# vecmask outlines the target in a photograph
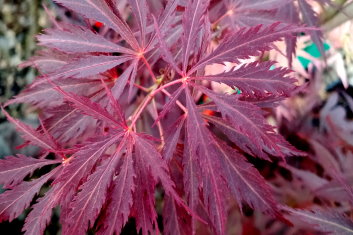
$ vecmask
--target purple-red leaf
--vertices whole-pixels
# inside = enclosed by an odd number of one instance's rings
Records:
[[[187,152],[185,157],[187,160],[185,163],[185,170],[190,170],[195,172],[186,172],[184,173],[187,178],[184,180],[185,184],[186,195],[188,196],[189,204],[192,210],[195,210],[195,204],[198,199],[193,197],[197,194],[198,187],[197,179],[195,179],[198,170],[191,168],[195,167],[195,159],[198,162],[200,171],[199,174],[202,174],[202,178],[200,179],[203,183],[203,194],[204,202],[215,230],[216,234],[223,234],[225,229],[226,215],[225,209],[224,184],[220,171],[220,164],[216,150],[214,141],[199,113],[188,89],[186,91],[186,99],[188,114],[186,127],[187,133]]]
[[[276,140],[272,136],[278,135],[274,132],[273,127],[266,123],[266,121],[262,114],[261,110],[257,107],[247,102],[241,101],[234,95],[225,95],[217,94],[209,90],[202,88],[200,89],[207,94],[215,103],[217,106],[218,111],[222,113],[222,117],[226,120],[229,121],[236,130],[251,139],[258,148],[267,149],[267,151],[272,151],[279,156],[284,156]]]
[[[173,69],[180,74],[182,74],[181,70],[180,69],[176,63],[174,58],[172,54],[168,48],[163,36],[160,31],[159,27],[155,18],[153,18],[154,20],[154,25],[156,32],[157,37],[159,41],[160,49],[161,50],[163,59],[172,66]]]
[[[249,27],[254,26],[260,24],[269,25],[278,21],[278,17],[275,17],[275,12],[277,8],[287,4],[293,0],[265,0],[261,1],[253,0],[233,0],[231,1],[227,1],[225,10],[227,10],[225,13],[226,19],[229,18],[229,25],[233,28],[237,29],[241,27]]]
[[[174,200],[168,196],[164,198],[163,219],[163,226],[164,224],[163,230],[163,234],[170,235],[187,235],[192,233],[190,229],[190,220],[187,219],[188,215],[186,215],[184,211],[177,207]]]
[[[119,99],[125,88],[127,84],[129,79],[136,76],[137,68],[138,64],[138,60],[134,60],[129,66],[117,80],[115,84],[112,89],[112,93],[115,98],[118,99]],[[133,86],[133,83],[132,85],[130,81],[130,86]],[[134,79],[131,80],[135,80],[135,77]]]
[[[103,217],[104,218],[101,227],[98,232],[98,234],[112,234],[114,233],[119,234],[122,228],[127,221],[130,213],[130,209],[132,205],[133,194],[135,187],[134,181],[135,175],[133,165],[133,161],[131,151],[128,150],[127,154],[122,159],[123,162],[120,168],[119,174],[114,181],[112,187],[108,201],[109,203]]]
[[[188,144],[187,144],[184,149],[183,164],[183,172],[184,176],[183,179],[185,194],[188,204],[188,205],[192,211],[196,211],[199,204],[199,196],[200,198],[199,187],[200,182],[199,180],[200,174],[200,170],[199,166],[196,161],[196,157],[194,155],[194,151],[195,151],[192,145]],[[196,220],[192,217],[191,226],[192,233],[195,233]],[[189,139],[187,137],[186,139],[187,143],[189,143]],[[193,140],[192,136],[190,140]]]
[[[97,103],[93,102],[88,98],[83,96],[79,96],[74,93],[68,92],[63,91],[60,87],[55,85],[55,89],[61,93],[65,98],[69,102],[73,103],[74,107],[78,109],[84,113],[85,114],[91,116],[96,119],[104,121],[112,125],[117,126],[121,126],[121,123],[112,116],[106,109],[102,107]]]
[[[273,43],[282,39],[286,40],[289,63],[294,52],[297,35],[317,28],[317,18],[307,0],[223,0],[219,1],[201,0],[53,0],[70,11],[70,17],[61,10],[57,21],[50,16],[54,25],[38,37],[39,44],[45,47],[39,54],[21,65],[36,67],[41,74],[24,92],[5,104],[28,103],[40,109],[40,126],[35,130],[4,113],[22,134],[27,144],[32,143],[41,148],[42,159],[10,156],[0,161],[0,182],[7,191],[0,195],[0,220],[11,220],[20,215],[47,181],[53,180],[48,192],[33,205],[23,228],[26,234],[41,235],[49,222],[54,208],[60,210],[61,231],[64,235],[83,234],[91,231],[109,235],[119,234],[130,218],[134,219],[138,233],[159,234],[161,205],[163,205],[163,234],[228,234],[228,216],[237,216],[231,195],[241,209],[244,202],[254,209],[286,222],[279,210],[286,210],[275,201],[266,179],[270,180],[279,197],[300,195],[293,190],[306,185],[317,196],[334,207],[349,208],[344,200],[338,205],[330,203],[337,198],[319,197],[323,185],[331,186],[340,183],[348,193],[353,194],[345,174],[340,174],[341,166],[333,160],[317,159],[322,168],[313,167],[310,174],[303,169],[299,173],[279,162],[282,171],[269,173],[267,165],[259,172],[246,158],[252,156],[262,158],[257,166],[263,166],[262,160],[271,161],[273,156],[303,155],[284,139],[269,122],[275,119],[278,129],[300,145],[307,132],[300,127],[300,133],[292,133],[293,128],[286,128],[292,114],[278,106],[282,100],[298,91],[288,69],[274,66],[275,62],[267,61],[267,51],[276,47]],[[341,216],[299,211],[319,230],[341,234],[351,230],[351,223]],[[344,143],[334,134],[332,150],[338,153],[339,163],[350,163]],[[263,226],[274,219],[257,216],[264,233],[287,232],[287,228],[278,222],[275,226]],[[25,181],[36,169],[60,162],[61,165],[46,175],[32,181]],[[248,218],[243,225],[243,233],[255,234],[255,220]],[[211,72],[210,64],[222,64],[233,69],[222,72]],[[310,32],[315,43],[321,42],[321,33]],[[299,12],[310,28],[300,26]],[[49,153],[54,153],[57,161],[43,159]],[[299,166],[311,166],[312,161],[303,159]],[[293,217],[297,211],[290,209],[286,212]],[[328,3],[332,0],[314,0],[320,3]],[[294,177],[289,186],[287,175]],[[223,86],[232,94],[223,94]],[[293,201],[298,205],[305,205],[298,201]],[[241,26],[252,26],[237,30]]]
[[[289,96],[296,87],[293,83],[297,80],[287,77],[289,70],[284,68],[277,68],[270,70],[273,65],[274,67],[274,62],[264,62],[262,63],[254,62],[249,64],[241,66],[240,68],[223,73],[222,74],[210,75],[199,77],[195,77],[195,79],[199,79],[218,82],[226,84],[234,88],[238,88],[244,95],[249,96],[265,96],[269,95],[282,96]]]
[[[183,126],[186,116],[184,115],[180,117],[170,129],[166,139],[165,142],[165,144],[162,151],[164,159],[169,160],[172,158],[179,139],[181,130]]]
[[[93,0],[56,0],[54,1],[72,10],[85,16],[86,17],[105,24],[116,31],[116,32],[120,34],[122,38],[128,42],[132,48],[136,50],[139,48],[138,43],[133,35],[133,34],[128,25],[115,14],[106,2],[107,1]]]
[[[13,99],[8,101],[5,105],[9,105],[17,103],[28,103],[33,104],[39,107],[45,107],[49,104],[54,105],[58,103],[62,103],[61,97],[59,93],[55,89],[52,84],[48,83],[40,83],[38,86],[30,87],[22,92],[17,96]],[[101,88],[100,84],[100,80],[84,79],[74,79],[69,78],[65,79],[57,80],[56,83],[62,89],[68,92],[74,92],[78,95],[89,94],[96,92]]]
[[[242,207],[242,202],[246,202],[251,207],[262,212],[267,213],[273,216],[281,217],[279,211],[277,202],[275,201],[270,188],[266,183],[264,178],[260,174],[250,163],[246,161],[245,157],[239,154],[233,149],[232,149],[223,143],[218,142],[217,144],[218,150],[221,155],[220,157],[223,159],[222,164],[222,168],[224,169],[227,179],[227,184],[232,194],[237,201],[240,208]]]
[[[248,154],[257,157],[262,158],[266,160],[270,160],[270,159],[264,151],[253,143],[248,137],[241,133],[228,121],[218,117],[207,115],[203,115],[204,118],[209,121],[213,124],[221,131],[234,143],[235,143],[238,148]]]
[[[103,79],[101,79],[101,81],[106,93],[109,100],[110,107],[112,108],[112,113],[116,115],[119,121],[125,124],[125,121],[124,114],[120,105],[117,100],[113,95],[112,92]],[[109,108],[108,109],[109,111]]]
[[[201,29],[204,16],[203,16],[209,4],[209,0],[190,0],[190,2],[187,6],[185,12],[183,16],[183,27],[184,31],[183,38],[183,45],[182,49],[183,53],[183,72],[186,73],[187,68],[190,54],[191,54],[194,47],[197,36],[197,34]]]
[[[39,55],[31,57],[28,61],[27,61],[19,65],[22,67],[32,66],[39,70],[42,73],[49,73],[53,72],[66,64],[70,57],[66,54],[57,52],[53,54],[53,51],[49,50],[43,50],[36,53]]]
[[[84,115],[77,109],[65,104],[60,106],[53,109],[49,109],[46,113],[50,115],[43,122],[47,129],[58,142],[62,144],[69,144],[73,141],[75,144],[78,139],[82,139],[81,137],[85,135],[89,135],[95,131],[89,128],[96,125],[97,125],[98,121],[90,116]]]
[[[172,108],[175,104],[182,92],[183,92],[185,88],[186,87],[182,85],[172,94],[171,95],[170,100],[164,105],[162,110],[159,114],[157,120],[156,118],[155,123],[159,121],[164,118],[164,117],[167,113],[171,111]]]
[[[254,0],[236,0],[233,2],[241,2],[241,8],[244,9],[251,10],[249,9],[256,10],[269,10],[274,9],[286,4],[292,0],[265,0],[258,2],[260,1]]]
[[[218,47],[211,53],[203,59],[202,59],[190,70],[188,74],[192,74],[194,72],[198,69],[208,64],[217,63],[224,63],[225,61],[237,63],[241,59],[247,59],[251,56],[258,56],[263,52],[271,49],[271,43],[281,40],[284,36],[290,36],[294,33],[302,32],[307,30],[307,28],[290,25],[278,23],[273,24],[268,26],[264,26],[260,25],[249,28],[243,28],[235,32],[230,33]]]
[[[61,189],[64,193],[60,199],[61,204],[64,204],[71,200],[73,195],[75,194],[75,191],[79,185],[81,180],[88,176],[98,160],[105,152],[110,146],[117,142],[121,135],[112,136],[97,138],[83,147],[78,151],[72,155],[64,167],[61,175],[54,182],[54,184],[60,184]]]
[[[94,56],[84,57],[80,59],[74,61],[60,68],[60,70],[57,70],[53,73],[49,75],[50,79],[55,79],[67,77],[83,78],[86,77],[99,74],[125,62],[133,59],[135,56]]]
[[[60,195],[61,197],[62,190],[59,185],[54,185],[45,195],[45,196],[39,199],[37,204],[34,205],[32,210],[27,217],[22,231],[25,232],[25,235],[34,235],[43,234],[45,229],[51,218],[53,208],[57,207],[59,200]]]
[[[136,225],[138,233],[142,229],[142,234],[157,233],[154,229],[158,230],[157,223],[157,214],[154,207],[155,203],[154,193],[155,189],[156,179],[156,174],[166,174],[162,172],[167,169],[157,169],[157,172],[152,176],[152,170],[143,157],[148,156],[143,150],[136,146],[136,152],[134,160],[134,167],[136,170],[136,177],[135,182],[136,188],[134,194],[133,202],[132,213],[136,220]],[[154,162],[162,162],[163,166],[162,158],[158,159],[157,157]],[[157,156],[153,155],[148,158],[154,158]],[[147,147],[148,148],[152,146],[149,143]],[[157,163],[157,167],[161,165],[160,163]],[[148,179],[147,181],[144,179]],[[157,154],[158,157],[158,151]]]
[[[318,27],[318,19],[317,15],[310,5],[307,1],[308,0],[298,0],[298,2],[299,8],[302,14],[302,16],[306,24],[311,27]],[[311,38],[318,48],[322,56],[325,57],[325,52],[323,42],[323,35],[322,31],[316,30],[310,32]]]
[[[73,26],[71,26],[70,31],[65,31],[57,29],[49,29],[44,32],[47,34],[40,35],[36,38],[39,40],[39,44],[47,47],[57,49],[67,53],[78,53],[101,52],[116,52],[128,54],[136,54],[131,50],[118,45],[106,39],[102,36],[93,32],[90,30]]]
[[[146,0],[128,0],[129,3],[132,9],[132,11],[134,15],[137,20],[138,26],[139,26],[141,43],[141,48],[144,48],[146,44],[146,28],[147,22],[148,4],[147,6]]]
[[[0,221],[7,220],[11,221],[19,216],[23,211],[25,209],[29,206],[33,198],[39,191],[44,184],[58,171],[54,170],[43,176],[38,179],[33,180],[29,182],[26,181],[18,185],[12,189],[0,194]]]
[[[284,21],[291,24],[300,24],[300,21],[298,11],[294,4],[294,2],[290,2],[285,5],[279,8],[277,12],[278,17]],[[286,48],[286,53],[288,61],[288,65],[292,67],[292,63],[293,57],[295,54],[297,38],[296,38],[294,34],[292,37],[287,37],[285,38]]]
[[[117,152],[103,162],[97,169],[94,173],[90,175],[85,183],[80,187],[80,191],[70,204],[69,208],[71,209],[68,215],[65,219],[65,225],[63,228],[63,234],[83,234],[88,228],[93,226],[96,219],[103,205],[107,198],[107,190],[111,183],[115,169],[121,157],[122,153],[122,149],[125,145],[124,140],[119,145]]]
[[[6,157],[0,161],[0,184],[2,184],[4,188],[11,188],[16,185],[20,183],[25,177],[32,174],[35,170],[47,165],[55,164],[61,161],[42,159],[37,159],[19,154],[16,156],[10,156]]]
[[[139,136],[135,136],[135,156],[140,159],[137,163],[144,163],[149,172],[153,177],[154,181],[160,181],[166,193],[179,203],[182,203],[182,201],[175,191],[173,181],[170,179],[168,166],[163,158],[154,145],[147,140]]]
[[[318,209],[308,210],[304,210],[294,209],[287,207],[283,208],[289,212],[294,219],[292,220],[294,224],[300,224],[300,222],[305,224],[311,228],[313,228],[321,232],[328,233],[344,235],[353,234],[353,221],[344,215],[337,212],[331,209],[325,210]]]
[[[32,128],[25,124],[13,118],[2,108],[2,110],[5,115],[10,122],[15,125],[16,129],[21,133],[21,135],[24,139],[25,140],[30,142],[46,150],[54,150],[58,149],[58,147],[56,143],[50,138],[43,134],[38,132]]]

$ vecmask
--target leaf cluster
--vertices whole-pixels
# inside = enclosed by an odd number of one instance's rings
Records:
[[[35,129],[15,120],[2,110],[22,135],[26,145],[31,144],[41,147],[40,157],[10,156],[0,162],[0,182],[7,191],[0,195],[0,220],[12,220],[22,213],[45,183],[51,182],[51,188],[32,205],[23,229],[26,234],[42,234],[50,220],[53,208],[59,207],[63,234],[84,234],[91,227],[99,234],[119,234],[129,218],[135,218],[137,230],[143,234],[156,233],[160,230],[157,217],[155,192],[163,190],[163,234],[194,234],[204,225],[214,234],[225,234],[227,230],[227,213],[233,200],[240,209],[245,204],[256,210],[290,225],[285,213],[301,216],[307,212],[285,209],[275,198],[271,187],[255,167],[248,161],[248,157],[270,161],[277,158],[282,161],[291,156],[302,156],[303,152],[297,150],[286,141],[266,119],[266,110],[274,108],[297,90],[297,85],[288,68],[279,67],[274,61],[265,61],[262,56],[274,47],[274,42],[285,40],[287,44],[287,55],[290,62],[295,48],[295,39],[301,32],[309,32],[317,45],[322,45],[320,31],[314,29],[316,16],[307,0],[289,1],[226,0],[220,1],[198,0],[174,0],[164,1],[130,0],[126,1],[104,0],[54,0],[57,4],[73,12],[77,17],[57,21],[53,19],[53,26],[37,37],[39,44],[45,48],[22,66],[35,66],[41,73],[25,91],[5,104],[28,103],[41,110],[41,125]],[[24,180],[27,175],[46,165],[53,165],[53,170],[37,179]],[[208,73],[208,67],[214,64],[231,65],[230,69],[217,73]],[[233,91],[228,93],[214,91],[213,84],[223,84]],[[300,25],[298,9],[302,17],[309,27]],[[331,232],[330,226],[317,227]],[[284,19],[285,14],[292,17]]]

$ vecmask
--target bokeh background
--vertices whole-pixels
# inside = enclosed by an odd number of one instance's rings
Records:
[[[31,68],[23,68],[21,70],[18,66],[33,55],[36,49],[35,35],[39,33],[48,23],[45,12],[42,6],[43,3],[52,8],[53,4],[45,0],[0,0],[0,103],[4,102],[20,92],[23,88],[33,80],[36,75],[36,71]],[[0,157],[16,153],[32,154],[35,149],[31,148],[26,148],[16,151],[15,146],[22,143],[12,126],[7,123],[4,115],[0,114]],[[34,114],[31,114],[31,111],[22,105],[12,105],[9,109],[10,114],[17,118],[19,118],[30,124],[35,124],[36,118]]]
[[[20,92],[28,84],[33,80],[36,75],[36,71],[31,68],[19,68],[18,66],[33,55],[36,50],[36,44],[35,35],[39,33],[43,28],[48,26],[47,16],[41,4],[45,4],[49,9],[53,9],[53,2],[44,0],[0,0],[0,103],[4,102]],[[3,114],[0,114],[0,158],[17,153],[22,153],[28,155],[35,154],[37,148],[27,147],[20,150],[15,148],[23,142],[13,127],[6,120]],[[35,113],[31,112],[31,109],[22,105],[13,105],[7,109],[11,115],[22,120],[31,125],[36,125],[37,121]],[[27,210],[22,216],[10,223],[6,222],[0,223],[0,234],[7,235],[13,235],[22,234],[21,230]],[[58,218],[54,216],[52,225],[47,230],[46,234],[55,234],[59,231],[58,222]]]

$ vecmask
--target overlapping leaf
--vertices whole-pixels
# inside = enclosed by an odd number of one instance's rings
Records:
[[[115,169],[119,161],[123,151],[122,151],[125,145],[125,139],[123,139],[116,151],[116,153],[102,163],[93,174],[90,175],[85,183],[80,187],[80,191],[70,204],[70,208],[72,208],[66,218],[65,225],[63,228],[63,232],[66,234],[84,234],[88,227],[92,227],[107,197],[107,192],[113,178],[113,174],[115,173]]]
[[[223,133],[234,143],[235,143],[238,148],[244,152],[254,156],[268,160],[270,160],[266,153],[262,151],[262,149],[257,146],[245,135],[240,132],[235,128],[234,128],[230,122],[221,118],[213,116],[208,115],[204,115],[203,117],[217,127]]]
[[[98,74],[106,71],[118,65],[130,60],[131,60],[135,57],[129,55],[125,56],[92,56],[84,57],[64,66],[59,70],[50,75],[50,78],[55,79],[69,77],[82,78]]]
[[[207,95],[211,97],[214,102],[216,103],[218,111],[222,112],[222,117],[231,123],[234,128],[241,133],[245,135],[254,142],[255,145],[259,148],[264,148],[265,146],[271,151],[275,152],[280,156],[284,156],[284,155],[278,145],[278,141],[273,138],[276,134],[273,129],[273,127],[266,123],[266,121],[262,115],[261,110],[257,107],[249,103],[238,100],[236,96],[228,95],[223,95],[217,94],[209,90],[202,89]]]
[[[16,103],[28,103],[36,105],[39,107],[46,107],[50,102],[56,103],[60,103],[62,102],[60,94],[55,90],[52,84],[48,83],[42,83],[37,86],[30,87],[22,92],[20,95],[14,97],[14,99],[8,101],[5,105],[10,105]],[[101,88],[100,84],[100,80],[86,79],[73,79],[69,78],[67,79],[61,79],[56,82],[57,85],[64,90],[68,92],[74,92],[78,95],[85,95],[97,92]]]
[[[157,214],[154,207],[155,205],[155,201],[154,192],[156,183],[144,162],[142,158],[136,158],[134,162],[136,170],[136,178],[135,183],[136,187],[133,199],[132,215],[136,218],[136,227],[138,232],[142,231],[142,234],[157,233],[158,228],[157,225]],[[151,179],[147,181],[145,179]]]
[[[135,155],[136,159],[141,158],[138,162],[146,165],[146,167],[156,182],[160,181],[166,193],[179,203],[183,203],[181,199],[176,192],[174,188],[174,184],[170,177],[168,173],[168,167],[166,163],[163,159],[161,155],[154,146],[150,142],[143,138],[136,136],[135,141],[135,149],[136,153]]]
[[[73,0],[75,1],[67,0],[55,0],[55,2],[59,3],[72,10],[78,13],[83,15],[88,18],[93,19],[97,21],[102,22],[113,29],[120,34],[123,39],[125,40],[135,49],[139,48],[136,40],[127,24],[116,15],[105,1],[93,0]]]
[[[70,145],[73,140],[81,139],[86,134],[92,133],[93,130],[88,127],[97,125],[99,121],[95,119],[90,116],[84,115],[77,109],[65,104],[53,109],[49,109],[47,112],[48,117],[43,121],[49,132],[58,142],[62,144],[66,144]]]
[[[219,174],[220,170],[219,156],[218,156],[211,136],[199,114],[192,98],[188,90],[186,90],[186,97],[187,107],[189,111],[186,124],[187,134],[187,145],[186,160],[184,168],[192,172],[184,172],[186,177],[185,182],[185,188],[191,209],[195,210],[198,199],[197,191],[200,183],[196,182],[199,180],[203,181],[203,193],[204,201],[214,227],[217,234],[223,234],[225,229],[225,213],[224,198],[222,195],[224,191],[221,174]],[[202,171],[198,173],[203,175],[202,179],[196,179],[198,171],[192,168],[196,166],[195,162],[198,162],[200,170]]]
[[[290,213],[295,219],[300,221],[321,232],[328,233],[345,235],[346,234],[353,234],[353,222],[348,218],[346,216],[332,210],[324,210],[318,209],[308,210],[292,209],[287,207],[284,209],[290,212]]]
[[[163,223],[164,227],[163,228],[163,232],[168,235],[184,235],[191,234],[190,226],[190,222],[191,221],[187,220],[187,216],[183,210],[177,207],[177,206],[174,201],[174,200],[169,197],[168,196],[165,200],[163,211]]]
[[[135,53],[131,50],[118,45],[106,39],[102,36],[93,32],[90,30],[73,26],[71,26],[70,31],[66,31],[57,29],[50,29],[45,31],[45,34],[38,36],[39,44],[47,47],[60,50],[67,53],[80,53],[101,52],[105,52],[131,54]]]
[[[68,54],[60,53],[56,51],[54,52],[51,50],[46,49],[46,50],[39,51],[36,56],[34,56],[27,61],[21,64],[20,63],[20,67],[25,67],[32,66],[39,70],[42,73],[49,73],[53,72],[63,66],[73,57],[71,54],[70,58]]]
[[[179,139],[180,137],[181,130],[182,128],[186,117],[182,115],[170,129],[164,145],[162,150],[163,156],[166,160],[168,160],[172,159],[174,153]]]
[[[79,185],[81,180],[89,175],[92,169],[100,158],[110,146],[117,142],[121,135],[104,137],[96,139],[92,142],[79,150],[71,157],[68,163],[64,168],[60,178],[57,178],[54,182],[54,184],[60,184],[61,188],[65,193],[61,199],[62,202],[70,201],[75,193],[75,191]]]
[[[271,43],[277,41],[286,36],[292,36],[292,34],[297,32],[306,31],[305,28],[296,26],[279,23],[278,22],[268,26],[264,26],[260,25],[249,28],[242,28],[236,32],[230,33],[218,47],[214,51],[204,58],[199,61],[191,70],[188,74],[194,73],[197,69],[202,67],[208,64],[217,63],[224,63],[225,61],[237,63],[241,59],[247,59],[251,56],[256,56],[260,55],[260,53],[271,49]]]
[[[62,190],[59,185],[55,185],[46,193],[45,197],[40,198],[36,204],[34,205],[32,210],[27,217],[22,231],[25,232],[25,235],[34,235],[43,234],[45,229],[51,218],[53,208],[54,208],[58,205],[60,197],[62,194]]]
[[[269,214],[273,216],[281,217],[278,205],[274,198],[270,188],[266,183],[264,178],[260,174],[242,155],[238,154],[232,149],[223,143],[218,142],[217,144],[218,150],[221,155],[222,163],[222,168],[224,169],[227,179],[227,183],[230,190],[234,197],[237,201],[240,207],[242,206],[242,202],[245,202],[253,208]],[[261,185],[261,187],[257,186]]]
[[[135,175],[133,165],[133,160],[130,152],[126,152],[128,153],[122,160],[123,162],[120,168],[119,174],[113,183],[109,198],[109,203],[107,208],[105,211],[102,224],[99,229],[98,234],[113,234],[114,232],[118,234],[127,221],[129,216],[133,198],[132,195],[135,189],[135,185],[134,181]]]
[[[16,156],[8,156],[1,160],[0,161],[0,184],[2,184],[4,188],[10,188],[18,184],[27,176],[32,174],[35,170],[40,168],[44,166],[58,163],[58,161],[54,160],[41,159],[37,159],[19,154]]]
[[[272,43],[305,30],[307,28],[279,23],[271,24],[280,14],[272,18],[268,16],[290,1],[268,0],[260,2],[255,0],[245,1],[239,0],[218,2],[206,0],[168,1],[163,9],[165,1],[129,0],[128,14],[120,15],[120,7],[127,4],[108,0],[54,0],[60,4],[85,18],[87,25],[50,29],[38,37],[40,44],[49,49],[26,63],[40,69],[43,74],[23,93],[7,104],[27,102],[43,110],[43,124],[37,131],[5,114],[24,135],[24,139],[50,152],[60,153],[63,158],[61,167],[36,180],[19,183],[38,168],[59,162],[23,157],[9,157],[0,162],[0,180],[9,190],[0,196],[0,219],[13,219],[21,213],[48,180],[54,180],[50,190],[34,204],[24,226],[26,234],[38,235],[43,233],[55,207],[60,207],[63,234],[83,234],[90,228],[97,229],[98,234],[118,234],[131,216],[135,219],[137,230],[144,234],[159,233],[159,225],[155,194],[157,183],[161,185],[165,193],[164,209],[170,212],[170,219],[163,218],[165,227],[163,233],[170,234],[195,233],[197,228],[196,213],[201,212],[214,234],[226,234],[228,195],[233,195],[241,208],[243,201],[255,209],[283,220],[269,187],[261,175],[246,159],[242,153],[270,160],[269,155],[284,157],[299,153],[266,121],[262,108],[272,108],[296,88],[294,79],[288,76],[289,70],[282,68],[273,68],[275,62],[255,62],[215,75],[204,75],[203,68],[208,64],[231,62],[238,63],[253,56],[258,56],[272,48]],[[238,25],[253,25],[260,20],[267,26],[260,25],[235,31],[230,28],[222,29],[211,27],[208,12],[226,3],[226,16],[219,15],[220,19],[236,17]],[[199,80],[223,83],[240,90],[241,94],[224,95],[210,90]],[[210,103],[198,106],[198,97],[202,94],[210,99]],[[155,114],[153,120],[142,115],[146,109]],[[90,26],[92,22],[102,23],[102,28],[95,30]],[[227,144],[217,139],[222,136],[219,130],[228,137]],[[179,119],[166,114],[179,112],[183,111]],[[152,125],[152,121],[158,122],[158,132]],[[183,204],[183,196],[187,200],[189,208]],[[135,23],[134,32],[127,24]],[[293,40],[288,53],[293,54]],[[71,149],[63,150],[57,142]],[[150,101],[158,104],[153,107],[148,106]],[[137,92],[132,92],[135,86],[141,89]],[[128,84],[129,96],[124,95]],[[158,136],[163,144],[158,146]],[[124,110],[129,116],[126,122]],[[149,132],[152,136],[138,132]],[[176,170],[180,178],[174,177]],[[71,156],[63,156],[63,151]],[[216,48],[207,54],[210,48]],[[165,126],[171,126],[168,132]]]
[[[0,194],[0,221],[7,220],[11,221],[19,216],[23,211],[25,209],[29,206],[33,198],[39,191],[44,184],[55,174],[57,170],[53,170],[40,178],[29,182],[25,181],[18,185],[12,189]]]
[[[60,87],[53,84],[54,85],[56,90],[57,90],[63,95],[64,95],[65,99],[70,102],[73,103],[74,107],[76,108],[85,114],[91,116],[96,119],[104,121],[111,125],[120,126],[120,122],[124,121],[122,120],[116,120],[114,116],[108,112],[105,108],[101,107],[98,103],[93,102],[88,98],[84,96],[80,96],[75,94],[76,93],[70,93],[63,91]]]
[[[15,125],[16,129],[20,132],[22,136],[25,140],[38,146],[46,150],[57,150],[58,146],[56,142],[51,138],[44,133],[41,133],[35,130],[31,127],[13,118],[2,108],[2,110],[5,115],[10,122]]]
[[[146,44],[146,30],[147,22],[148,6],[146,0],[129,0],[129,3],[132,8],[133,13],[137,21],[139,28],[140,32],[141,48],[144,48]]]
[[[239,88],[243,95],[250,96],[257,96],[261,97],[265,96],[269,94],[276,96],[289,96],[296,86],[293,84],[296,80],[286,76],[289,71],[284,68],[277,68],[270,70],[275,65],[271,62],[267,62],[261,63],[254,62],[246,65],[244,65],[237,69],[226,72],[221,74],[211,75],[200,77],[195,77],[195,79],[199,79],[218,82],[226,84],[234,88]]]
[[[253,26],[260,24],[268,25],[278,21],[278,18],[274,17],[274,12],[281,6],[288,4],[292,0],[266,0],[262,1],[250,0],[226,0],[222,2],[224,2],[225,8],[225,14],[229,20],[229,25],[234,28],[246,27]]]
[[[189,60],[189,57],[194,47],[197,36],[197,32],[199,32],[202,25],[202,19],[207,8],[210,0],[191,0],[186,9],[183,18],[183,30],[184,28],[183,41],[184,46],[183,49],[183,71],[185,74]]]
[[[293,1],[289,2],[285,5],[279,8],[277,12],[279,19],[291,24],[299,24],[300,22],[299,14],[297,9]],[[288,65],[291,66],[292,64],[293,57],[295,54],[295,52],[297,39],[298,38],[293,35],[292,37],[287,37],[285,38],[286,48],[286,53],[288,60]]]
[[[313,27],[317,27],[318,25],[318,20],[317,15],[310,5],[307,1],[308,0],[298,0],[298,4],[304,20],[307,25]],[[319,50],[322,56],[325,56],[323,41],[323,35],[321,31],[317,30],[315,31],[311,31],[310,34],[313,41],[315,43]]]

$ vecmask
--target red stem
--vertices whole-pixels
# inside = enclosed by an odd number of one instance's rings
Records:
[[[137,108],[135,113],[132,117],[131,119],[132,119],[130,127],[134,125],[141,114],[142,112],[148,104],[158,92],[162,91],[166,88],[173,85],[184,82],[184,79],[178,79],[171,82],[157,88],[156,88],[149,93],[138,108]]]

